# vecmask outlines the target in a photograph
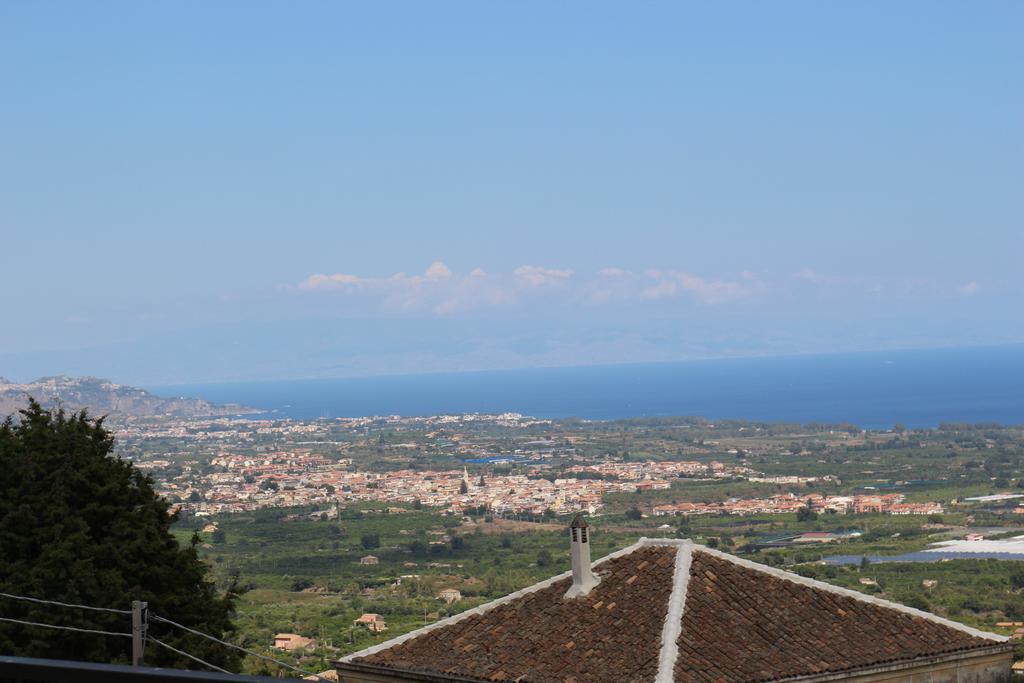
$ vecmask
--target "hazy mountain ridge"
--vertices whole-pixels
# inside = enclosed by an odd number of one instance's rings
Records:
[[[27,406],[29,396],[34,398],[46,407],[62,406],[68,410],[75,411],[85,408],[93,415],[105,415],[145,417],[156,416],[197,417],[222,416],[262,412],[257,409],[233,404],[219,405],[204,400],[180,397],[165,399],[139,388],[114,383],[108,380],[92,377],[71,378],[62,376],[42,377],[29,383],[15,383],[0,377],[0,415],[11,414]]]

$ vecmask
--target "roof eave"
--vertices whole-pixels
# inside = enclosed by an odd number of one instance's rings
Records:
[[[877,673],[898,671],[963,659],[1012,652],[1015,646],[1012,642],[994,643],[990,646],[921,657],[913,659],[866,666],[819,674],[813,674],[766,680],[762,683],[815,683],[849,678],[853,675],[867,675]],[[424,683],[503,683],[500,680],[397,668],[354,662],[337,661],[333,663],[338,672],[349,671],[355,673],[363,673],[376,674],[386,678],[397,678]]]
[[[445,673],[413,670],[348,661],[338,660],[333,663],[336,670],[340,672],[348,671],[355,673],[364,673],[375,674],[388,678],[397,678],[426,683],[501,683],[500,680],[484,679]]]
[[[961,650],[934,655],[928,655],[908,660],[894,661],[826,673],[812,674],[767,680],[762,683],[814,683],[848,678],[852,675],[866,675],[877,673],[905,670],[927,665],[938,664],[945,662],[1010,652],[1014,650],[1015,644],[1011,642],[996,642],[988,646]]]

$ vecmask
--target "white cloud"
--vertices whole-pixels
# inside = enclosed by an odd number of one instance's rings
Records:
[[[525,265],[517,268],[513,271],[513,275],[518,283],[526,287],[537,288],[559,283],[566,281],[573,275],[574,271],[570,269],[554,269],[530,265]]]
[[[598,271],[598,278],[585,283],[580,289],[579,299],[588,304],[596,305],[614,302],[643,301],[651,302],[679,297],[687,297],[707,305],[722,304],[752,295],[766,287],[753,272],[742,272],[736,280],[707,279],[684,271],[663,271],[656,269],[649,269],[639,273],[615,267],[609,267]]]
[[[965,296],[972,296],[979,293],[982,289],[982,287],[979,283],[975,281],[971,281],[963,285],[959,288],[959,292]]]
[[[444,262],[434,261],[426,270],[423,275],[410,276],[403,272],[399,272],[385,278],[368,278],[346,273],[324,274],[313,274],[298,284],[298,289],[306,291],[318,291],[339,290],[349,292],[354,292],[364,290],[385,290],[397,288],[413,289],[421,287],[427,281],[445,280],[452,277],[452,272]]]
[[[620,302],[655,301],[684,296],[707,305],[722,304],[751,295],[764,286],[750,273],[743,274],[735,280],[709,279],[683,271],[648,270],[638,273],[615,267],[604,268],[589,278],[576,278],[573,269],[524,265],[505,273],[492,274],[478,267],[465,274],[454,273],[444,262],[435,261],[420,276],[399,272],[387,277],[363,277],[347,273],[314,274],[299,283],[296,289],[306,292],[331,292],[378,302],[386,308],[408,310],[422,310],[444,315],[479,309],[509,306],[540,297],[552,305],[571,305],[575,303],[598,305]]]
[[[444,315],[484,308],[491,308],[510,305],[516,303],[516,296],[514,292],[501,284],[489,279],[484,275],[475,275],[471,274],[465,278],[461,278],[455,286],[447,292],[445,298],[435,305],[432,310],[437,314]]]
[[[745,283],[729,280],[709,280],[691,273],[680,271],[663,272],[652,270],[645,272],[646,278],[654,281],[641,291],[641,298],[645,300],[654,300],[687,294],[705,304],[711,305],[724,303],[749,296],[762,287],[761,283],[747,274]]]
[[[607,278],[611,278],[626,277],[632,275],[627,271],[617,267],[608,267],[601,269],[598,273],[600,277]]]
[[[425,276],[430,279],[440,279],[449,278],[452,276],[452,272],[447,265],[439,261],[435,261],[429,266],[425,272]]]
[[[317,274],[313,274],[298,284],[298,288],[307,291],[342,289],[348,287],[357,287],[366,282],[357,276],[343,273],[331,274],[333,275]]]
[[[372,300],[377,299],[385,308],[407,310],[427,310],[439,314],[448,314],[481,308],[504,306],[515,302],[519,289],[517,275],[493,276],[478,267],[465,275],[455,274],[444,262],[436,261],[428,266],[422,275],[411,275],[401,272],[385,277],[363,277],[345,273],[311,275],[297,285],[297,289],[306,292],[330,292]],[[527,274],[535,279],[556,278],[559,271],[534,272],[528,269]]]
[[[663,279],[650,286],[645,287],[640,294],[640,298],[647,300],[651,300],[674,296],[676,295],[679,289],[676,282]]]

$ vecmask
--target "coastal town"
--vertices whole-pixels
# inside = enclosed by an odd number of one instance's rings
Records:
[[[817,494],[800,496],[790,493],[769,498],[728,500],[717,503],[682,503],[653,506],[653,516],[700,515],[745,515],[797,513],[805,507],[815,513],[860,514],[924,515],[942,514],[944,510],[940,503],[905,503],[905,495],[899,494],[840,496],[824,496]]]
[[[468,470],[432,471],[398,470],[384,473],[352,470],[351,458],[329,463],[324,457],[303,453],[276,453],[262,457],[221,455],[210,462],[217,469],[185,489],[166,481],[159,490],[166,496],[181,499],[180,509],[202,516],[272,507],[290,507],[364,501],[387,503],[410,503],[460,515],[470,509],[498,514],[568,514],[574,512],[599,513],[605,494],[670,490],[672,481],[681,476],[762,481],[768,478],[745,467],[729,467],[719,462],[703,463],[694,461],[630,463],[603,463],[583,468],[570,468],[570,473],[600,472],[605,478],[543,477],[544,468],[534,467],[525,474],[470,477]],[[938,503],[905,504],[903,494],[840,496],[789,493],[761,499],[730,499],[713,503],[679,503],[653,506],[654,516],[782,514],[791,513],[808,506],[816,512],[916,515],[942,514],[944,508]]]
[[[917,515],[941,514],[944,509],[940,501],[908,501],[902,492],[880,493],[871,491],[822,493],[817,489],[842,487],[843,482],[836,474],[798,474],[796,469],[773,467],[769,455],[785,462],[812,457],[834,447],[829,442],[795,445],[790,439],[775,443],[757,437],[759,426],[681,425],[701,434],[667,443],[664,437],[642,444],[651,457],[640,460],[627,448],[639,440],[626,432],[616,444],[603,433],[578,429],[575,433],[553,422],[507,412],[497,415],[446,415],[426,417],[367,417],[312,421],[230,418],[128,421],[118,426],[117,436],[125,445],[125,454],[154,478],[159,492],[184,513],[200,517],[270,508],[316,506],[330,512],[335,506],[363,502],[422,507],[453,515],[476,511],[499,516],[529,515],[602,514],[610,494],[668,494],[699,482],[739,482],[773,491],[767,496],[724,495],[715,500],[654,502],[644,512],[653,516],[729,515],[734,516],[791,514],[805,506],[817,513]],[[830,430],[837,445],[851,441],[847,432]],[[708,432],[723,435],[719,441],[701,437]]]
[[[527,474],[470,477],[465,467],[462,471],[400,470],[383,473],[350,470],[351,460],[331,463],[316,455],[276,454],[259,460],[246,456],[223,456],[213,459],[212,464],[224,470],[209,474],[195,487],[179,490],[176,484],[169,482],[162,487],[163,494],[182,498],[181,508],[200,516],[270,507],[286,507],[364,501],[388,503],[408,503],[440,509],[450,514],[461,514],[469,509],[484,510],[496,514],[565,514],[581,511],[593,514],[601,510],[603,495],[614,492],[631,493],[648,490],[667,490],[671,488],[670,476],[677,472],[699,473],[721,478],[743,476],[740,472],[716,462],[706,466],[696,462],[654,463],[617,467],[612,462],[598,465],[610,479],[544,478],[542,468],[529,469]],[[200,492],[198,500],[191,494]]]

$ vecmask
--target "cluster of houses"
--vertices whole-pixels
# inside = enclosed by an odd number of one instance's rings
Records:
[[[266,454],[259,456],[221,455],[211,462],[222,470],[206,475],[206,488],[202,496],[187,496],[180,507],[200,516],[270,507],[321,505],[352,501],[415,503],[461,515],[468,509],[484,508],[496,514],[542,514],[549,510],[559,514],[578,512],[594,513],[602,508],[605,494],[671,489],[671,481],[679,477],[740,478],[762,482],[805,484],[818,478],[810,477],[769,478],[740,465],[727,465],[719,462],[675,461],[629,463],[609,462],[571,467],[563,478],[550,479],[539,476],[539,470],[530,474],[470,477],[466,470],[431,471],[403,470],[384,473],[351,471],[351,459],[332,461],[311,453],[301,451]],[[787,494],[755,499],[734,499],[713,503],[680,503],[655,506],[654,515],[722,515],[780,514],[794,512],[807,503],[820,512],[925,515],[943,512],[939,503],[905,503],[902,493],[842,496],[802,495]],[[161,493],[172,493],[173,484]]]
[[[330,461],[310,453],[297,452],[249,456],[223,455],[212,461],[223,470],[206,475],[202,496],[191,496],[191,491],[176,491],[173,484],[165,484],[160,492],[165,495],[176,494],[183,499],[180,508],[201,516],[273,507],[328,504],[352,501],[416,503],[458,514],[469,508],[485,508],[496,514],[544,514],[548,509],[560,514],[580,511],[592,513],[602,508],[602,499],[607,493],[671,489],[670,479],[689,469],[690,463],[639,463],[628,466],[611,463],[594,466],[595,470],[609,473],[609,478],[542,478],[539,473],[477,477],[470,477],[466,470],[432,471],[402,470],[384,473],[349,470],[351,460]],[[713,464],[706,466],[711,476],[734,476],[733,468],[717,468]]]
[[[795,513],[808,506],[817,513],[857,514],[872,513],[899,515],[919,515],[942,514],[943,506],[938,502],[906,503],[904,494],[855,495],[849,496],[824,496],[820,494],[799,495],[788,493],[765,498],[751,499],[730,499],[722,502],[704,503],[685,502],[653,506],[654,516],[701,515],[747,515]]]
[[[590,473],[599,474],[605,477],[636,481],[643,480],[659,480],[683,477],[728,478],[738,477],[749,478],[758,474],[747,467],[738,465],[729,465],[716,461],[705,463],[697,461],[649,461],[647,462],[606,462],[590,465],[582,465],[569,468],[567,473]]]

